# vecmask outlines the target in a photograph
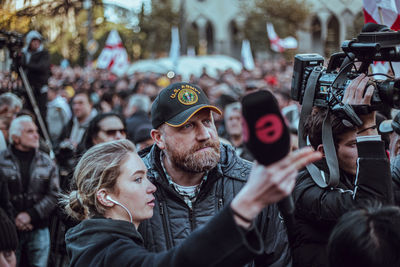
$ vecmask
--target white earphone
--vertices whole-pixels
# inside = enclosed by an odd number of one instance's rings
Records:
[[[121,206],[128,214],[130,218],[130,222],[133,223],[133,221],[132,216],[130,212],[124,205],[113,199],[108,195],[107,194],[106,199],[112,202],[117,205]]]

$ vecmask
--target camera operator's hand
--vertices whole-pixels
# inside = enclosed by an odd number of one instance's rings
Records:
[[[374,86],[370,85],[366,88],[369,78],[365,74],[361,74],[356,78],[354,79],[346,89],[342,102],[345,104],[354,105],[370,105],[372,97],[374,90]],[[364,115],[359,115],[359,118],[364,122],[361,126],[357,128],[357,132],[361,133],[358,135],[378,135],[376,128],[376,112],[374,111]],[[364,131],[362,130],[369,128],[369,129]]]

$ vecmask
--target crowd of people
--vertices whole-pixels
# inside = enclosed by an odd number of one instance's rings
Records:
[[[357,126],[351,125],[325,108],[315,107],[302,126],[304,136],[298,136],[301,106],[289,97],[293,65],[282,59],[259,61],[251,72],[245,69],[235,74],[231,69],[221,70],[217,77],[209,76],[205,68],[200,77],[192,76],[186,83],[178,73],[171,78],[163,74],[137,72],[130,76],[119,77],[108,71],[87,67],[70,67],[50,65],[47,51],[43,47],[40,34],[34,31],[28,35],[21,65],[27,74],[37,103],[32,105],[21,80],[13,73],[0,72],[0,234],[0,266],[210,266],[400,266],[400,257],[396,253],[400,240],[400,208],[396,207],[400,202],[400,159],[399,152],[400,116],[386,112],[370,112],[359,116],[362,123]],[[272,91],[291,134],[290,155],[268,166],[257,163],[245,144],[246,139],[241,117],[243,96],[259,90]],[[328,150],[323,141],[323,122],[328,117],[332,125],[333,142],[339,168],[339,182],[335,187],[324,187],[315,182],[315,170],[329,180],[330,168],[325,156]],[[373,86],[367,86],[369,78],[362,74],[350,83],[341,102],[351,105],[370,105]],[[276,202],[290,195],[294,198],[294,231],[288,231]],[[299,148],[298,139],[307,140],[311,148]],[[43,117],[44,127],[38,122]]]

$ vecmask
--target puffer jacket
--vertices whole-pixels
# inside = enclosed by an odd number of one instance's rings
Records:
[[[32,161],[30,168],[30,179],[27,192],[24,192],[22,182],[18,161],[14,154],[12,153],[10,147],[0,153],[0,174],[7,179],[9,192],[14,215],[16,215],[20,212],[25,211],[31,216],[31,222],[35,228],[39,228],[46,227],[48,223],[47,220],[50,214],[56,205],[59,188],[59,179],[57,167],[47,154],[37,150]]]
[[[371,201],[376,201],[385,204],[393,204],[393,187],[391,178],[389,161],[385,152],[383,141],[367,141],[365,142],[357,142],[358,158],[357,163],[358,167],[356,177],[353,177],[349,174],[341,170],[340,175],[340,180],[338,186],[334,188],[321,188],[315,183],[307,170],[305,170],[299,174],[293,193],[294,198],[296,205],[295,215],[296,221],[295,243],[293,247],[293,254],[295,266],[304,267],[313,266],[311,267],[328,266],[326,248],[329,236],[334,226],[340,217],[345,213],[360,206],[367,205]],[[325,159],[315,164],[319,169],[325,173],[329,173]]]
[[[188,207],[181,196],[169,185],[160,162],[160,150],[156,145],[139,152],[148,169],[148,177],[157,187],[155,194],[156,199],[153,217],[140,225],[139,230],[144,239],[146,248],[154,252],[165,251],[181,243],[196,229],[203,226],[219,211],[225,206],[229,204],[234,197],[244,185],[250,172],[252,164],[238,157],[232,147],[221,143],[220,152],[221,156],[218,165],[209,172],[207,180],[202,186],[192,209]],[[255,259],[254,266],[291,266],[291,259],[286,230],[281,219],[276,205],[269,205],[258,218],[256,224],[264,240],[265,250],[263,254]]]

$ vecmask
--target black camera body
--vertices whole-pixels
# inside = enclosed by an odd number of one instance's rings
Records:
[[[0,30],[0,49],[2,49],[5,47],[7,47],[10,53],[10,57],[13,59],[17,58],[19,55],[21,50],[24,45],[24,35],[17,32],[12,32]]]
[[[400,44],[400,32],[363,32],[356,38],[350,41],[348,40],[343,42],[342,47],[343,52],[339,52],[332,55],[326,68],[324,66],[324,58],[317,54],[297,54],[295,58],[291,89],[291,98],[302,104],[307,85],[310,75],[314,70],[318,70],[320,74],[314,90],[313,106],[326,107],[334,110],[336,105],[342,100],[345,90],[352,80],[362,73],[368,73],[368,66],[374,61],[400,61],[400,51],[398,47]],[[376,80],[372,82],[375,88],[371,103],[370,110],[376,110],[384,105],[399,109],[400,107],[400,80],[390,78],[384,81]],[[356,61],[360,63],[359,67],[355,68]]]

